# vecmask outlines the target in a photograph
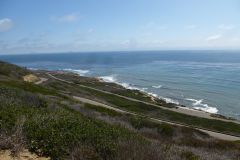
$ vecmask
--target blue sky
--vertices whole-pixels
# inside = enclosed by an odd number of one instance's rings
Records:
[[[33,53],[41,53],[77,51],[103,51],[126,50],[158,50],[181,49],[240,49],[240,0],[20,0],[0,0],[0,54]]]

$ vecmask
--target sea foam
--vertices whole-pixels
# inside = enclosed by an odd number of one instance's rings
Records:
[[[117,79],[117,75],[115,74],[112,75],[106,76],[102,76],[98,78],[100,78],[104,81],[110,83],[115,83],[122,86],[123,87],[127,89],[134,90],[138,90],[146,94],[155,98],[158,98],[163,100],[167,103],[171,103],[179,105],[179,102],[175,100],[169,98],[163,97],[161,97],[154,93],[146,91],[149,89],[145,87],[143,88],[139,88],[131,85],[131,84],[124,82],[119,82]],[[158,88],[161,88],[161,85],[157,86],[154,87]]]
[[[215,107],[212,107],[205,103],[203,103],[203,99],[198,100],[190,98],[186,98],[186,100],[194,102],[191,104],[195,107],[192,108],[203,111],[210,113],[217,113],[218,111],[219,110]]]
[[[104,81],[110,83],[116,83],[117,81],[116,76],[118,75],[113,74],[115,75],[104,76],[98,77],[100,78]]]
[[[67,68],[69,69],[64,69],[62,70],[66,71],[78,74],[78,75],[83,76],[87,74],[88,72],[89,74],[89,70],[73,69]]]
[[[158,89],[162,87],[162,85],[155,85],[157,86],[153,85],[152,87]]]
[[[166,101],[166,103],[172,103],[178,105],[179,105],[179,102],[175,100],[169,98],[163,97],[160,98]]]

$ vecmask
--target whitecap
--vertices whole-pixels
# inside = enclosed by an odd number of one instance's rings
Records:
[[[110,83],[115,83],[113,82],[117,83],[117,81],[116,76],[118,75],[111,75],[107,76],[102,76],[98,78],[100,78],[104,81]]]
[[[175,100],[169,98],[163,97],[159,97],[162,99],[166,101],[166,103],[172,103],[178,105],[179,105],[179,102]]]
[[[203,103],[203,99],[198,100],[190,98],[186,98],[186,100],[194,102],[191,104],[195,107],[192,108],[203,111],[210,113],[217,113],[218,111],[219,110],[215,107],[212,107],[205,103]]]
[[[33,71],[40,70],[37,68],[30,68],[32,67],[26,69],[28,69]]]
[[[141,90],[145,92],[148,88],[141,88]]]
[[[136,87],[131,86],[129,83],[125,83],[115,82],[116,83],[127,89],[133,90],[137,90],[144,91],[144,89],[140,89]]]
[[[66,71],[78,74],[78,75],[83,76],[88,73],[89,73],[89,70],[73,69],[67,68],[69,69],[64,69],[62,70]]]
[[[147,94],[153,97],[158,98],[159,98],[157,94],[150,92],[146,92]]]
[[[192,107],[195,109],[203,111],[210,113],[217,113],[218,111],[218,109],[214,107]]]
[[[152,87],[158,89],[162,87],[162,85],[155,85],[157,86],[153,85]]]
[[[155,98],[158,98],[163,100],[167,103],[171,103],[179,105],[179,102],[175,100],[169,98],[161,97],[154,93],[145,91],[149,88],[143,87],[145,88],[139,88],[135,87],[128,83],[124,82],[118,82],[117,77],[117,75],[115,74],[112,75],[106,76],[102,76],[98,78],[100,78],[104,81],[110,83],[115,83],[122,86],[123,87],[127,89],[134,90],[138,90],[146,94]],[[160,88],[160,84],[159,86],[156,87]]]
[[[115,83],[122,86],[123,87],[127,89],[134,90],[138,90],[143,91],[148,88],[144,88],[140,89],[131,85],[131,84],[124,82],[118,82],[117,77],[117,75],[115,74],[107,76],[101,76],[97,78],[101,78],[104,82],[113,83]]]

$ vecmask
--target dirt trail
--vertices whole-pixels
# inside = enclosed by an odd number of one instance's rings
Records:
[[[73,96],[73,98],[82,102],[94,105],[101,107],[102,107],[113,110],[117,112],[130,114],[133,115],[139,115],[137,114],[136,113],[123,110],[117,108],[101,103],[88,99],[81,97]],[[206,133],[215,138],[223,140],[233,141],[240,140],[240,137],[237,137],[220,133],[198,128],[194,128],[196,129]],[[148,118],[156,122],[162,122],[174,125],[183,126],[188,127],[188,126],[181,124],[179,124],[167,121],[154,118]]]
[[[40,80],[34,83],[38,85],[48,80],[47,78],[40,77]]]
[[[231,141],[235,141],[240,140],[240,137],[234,136],[227,134],[222,133],[201,128],[189,126],[187,125],[175,122],[168,121],[150,117],[151,120],[159,122],[162,122],[175,125],[189,127],[199,130],[208,134],[211,136],[216,138],[219,139]],[[114,110],[118,112],[131,114],[134,115],[141,115],[136,113],[135,113],[113,107],[105,104],[88,99],[81,97],[74,96],[73,98],[82,102],[87,103],[98,106],[103,107]],[[177,112],[179,112],[179,109],[173,109],[160,106],[150,103],[135,99],[127,97],[109,92],[86,86],[82,85],[77,85],[79,86],[87,88],[109,94],[124,98],[129,100],[139,102],[150,105],[162,108],[163,109],[171,110]],[[54,76],[49,73],[47,73],[47,75],[56,80],[67,83],[71,84],[75,84],[75,83],[58,78]],[[194,114],[190,114],[194,111],[191,111],[184,114],[189,114],[195,116],[195,114],[199,116],[200,117],[202,117],[201,114],[199,115],[196,113],[200,112],[203,114],[205,114],[205,112],[197,111],[194,112]],[[209,116],[209,119],[216,119],[224,121],[231,121],[229,120],[224,120],[212,117]],[[208,117],[203,116],[203,118],[207,118]],[[187,109],[183,109],[186,110],[187,112]],[[180,113],[182,113],[181,111]],[[238,121],[237,123],[239,123]]]

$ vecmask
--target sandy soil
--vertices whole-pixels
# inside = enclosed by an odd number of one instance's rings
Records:
[[[24,151],[20,153],[18,157],[13,157],[11,156],[11,152],[8,150],[4,150],[6,151],[0,151],[0,160],[50,160],[50,158],[42,157],[40,157],[35,154],[31,153],[27,150],[24,150]]]
[[[23,76],[23,80],[27,82],[35,82],[39,81],[39,78],[36,76],[32,74],[28,74],[28,75]]]

